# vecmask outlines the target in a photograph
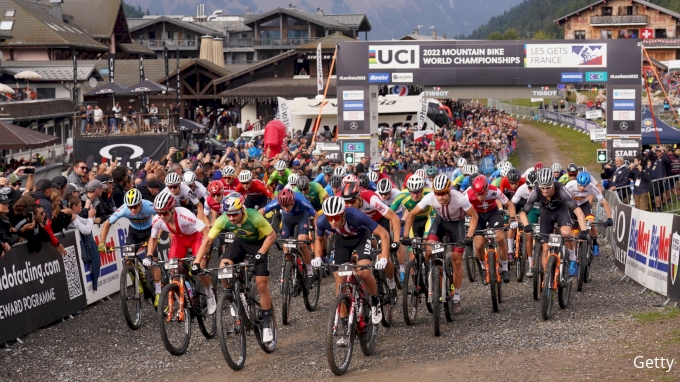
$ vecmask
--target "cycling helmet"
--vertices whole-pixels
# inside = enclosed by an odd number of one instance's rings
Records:
[[[473,179],[472,185],[473,191],[477,194],[482,194],[486,192],[488,190],[489,186],[488,180],[485,176],[481,175],[479,175]]]
[[[499,170],[503,168],[504,166],[504,161],[501,161],[497,163],[496,168]]]
[[[332,175],[330,180],[329,182],[331,186],[336,188],[341,186],[343,178],[337,175]]]
[[[241,183],[247,183],[252,181],[252,172],[249,170],[243,170],[239,173],[238,178]]]
[[[509,172],[510,169],[506,168],[508,167],[503,167],[500,171],[500,176],[503,177],[507,176]]]
[[[552,164],[551,168],[553,172],[561,172],[562,168],[560,164],[556,162]]]
[[[463,175],[469,176],[472,172],[472,165],[465,165],[462,170]]]
[[[224,190],[223,183],[219,181],[213,181],[209,183],[208,187],[208,191],[211,195],[222,194]]]
[[[567,168],[567,172],[571,175],[574,175],[578,172],[578,168],[576,164],[574,163],[570,163]]]
[[[372,163],[369,168],[369,170],[378,172],[380,169],[380,164],[376,162],[377,163]]]
[[[235,168],[231,166],[227,166],[222,169],[222,175],[225,177],[233,177],[235,174]]]
[[[467,162],[465,158],[459,158],[457,161],[457,166],[462,168],[464,166],[468,163]]]
[[[578,185],[584,187],[586,187],[591,181],[591,177],[589,173],[584,171],[584,172],[579,173],[576,180]]]
[[[222,208],[225,214],[230,215],[237,214],[242,211],[243,205],[240,199],[236,197],[230,196],[223,199],[222,204]]]
[[[343,178],[342,183],[343,186],[348,183],[351,182],[359,182],[359,179],[354,175],[351,174],[347,175]]]
[[[479,169],[477,165],[471,165],[471,170],[470,175],[475,174],[479,172]]]
[[[183,182],[184,184],[191,185],[195,183],[196,181],[196,177],[195,173],[191,171],[188,171],[183,174]]]
[[[410,170],[414,173],[418,170],[422,168],[422,166],[421,164],[417,162],[414,162],[409,165]]]
[[[219,180],[223,178],[223,174],[222,171],[218,170],[216,170],[213,175],[213,180]]]
[[[294,185],[296,184],[299,177],[300,176],[296,173],[294,173],[290,175],[287,180],[289,185]]]
[[[545,165],[541,162],[537,162],[534,166],[534,170],[538,171],[539,170],[543,168],[544,166]]]
[[[526,183],[529,188],[533,188],[536,185],[538,177],[538,173],[536,171],[532,171],[528,173],[526,177]]]
[[[279,192],[278,197],[278,202],[279,206],[289,206],[293,204],[294,202],[294,194],[292,190],[288,188],[284,188]]]
[[[502,164],[503,162],[502,168],[504,168],[508,170],[511,168],[512,168],[512,163],[511,163],[508,161],[503,161]]]
[[[437,175],[438,171],[438,168],[434,166],[429,166],[426,171],[426,175],[429,177],[433,177]]]
[[[342,166],[341,166],[334,168],[334,174],[338,176],[343,177],[346,175],[346,168]]]
[[[350,201],[358,198],[360,194],[361,190],[360,186],[358,182],[347,182],[349,183],[345,183],[342,189],[342,193],[341,193],[343,200],[348,201]]]
[[[392,189],[392,185],[389,179],[385,178],[380,180],[377,184],[377,192],[383,194],[390,193]]]
[[[374,171],[369,171],[367,174],[370,182],[374,182],[374,183],[378,181],[378,173]]]
[[[308,177],[303,175],[303,176],[298,177],[296,184],[298,188],[298,189],[303,190],[308,188],[309,186],[310,188],[310,181]]]
[[[368,188],[369,184],[369,179],[367,174],[363,173],[360,173],[358,177],[359,183],[361,188],[366,189]]]
[[[335,196],[331,196],[325,200],[322,204],[322,209],[323,213],[327,216],[333,216],[341,214],[345,211],[345,203],[342,197]]]
[[[286,161],[282,160],[279,160],[275,163],[274,168],[278,171],[282,171],[286,169]]]
[[[165,180],[165,184],[168,185],[176,185],[180,184],[182,180],[178,174],[174,172],[173,172],[166,174]]]
[[[584,166],[579,166],[578,168],[578,172],[581,173],[581,172],[585,172],[587,171]]]
[[[142,196],[141,192],[137,189],[136,188],[132,188],[125,194],[124,201],[126,206],[129,207],[135,206],[141,203],[142,201]]]
[[[416,175],[412,175],[408,180],[406,186],[406,187],[409,191],[414,192],[421,191],[425,186],[425,179],[421,177]]]
[[[175,207],[175,199],[173,195],[168,192],[161,192],[155,197],[154,202],[154,210],[161,212],[168,211]],[[175,172],[174,174],[178,176]]]
[[[227,195],[226,195],[224,199],[231,197],[239,199],[242,206],[246,205],[245,204],[245,199],[242,194],[241,194],[237,192],[232,192]]]
[[[331,166],[325,165],[327,166],[323,166],[322,169],[323,174],[332,174],[333,172],[333,168]]]
[[[554,176],[552,171],[550,168],[544,167],[538,171],[538,178],[537,176],[539,186],[543,186],[552,185],[554,181]]]
[[[423,168],[416,170],[414,173],[414,175],[416,175],[420,176],[424,178],[426,177],[426,172],[424,168]]]
[[[521,177],[520,171],[515,168],[513,168],[509,170],[507,175],[508,179],[509,182],[514,183],[519,182]]]
[[[440,174],[434,178],[432,187],[434,192],[445,192],[450,190],[450,181],[448,177],[444,174]]]

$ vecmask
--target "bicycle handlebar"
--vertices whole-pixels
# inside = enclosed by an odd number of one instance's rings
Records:
[[[278,238],[280,239],[276,239],[276,242],[284,243],[289,242],[294,242],[300,244],[311,244],[315,242],[312,240],[303,240],[288,238],[290,239],[286,239]]]

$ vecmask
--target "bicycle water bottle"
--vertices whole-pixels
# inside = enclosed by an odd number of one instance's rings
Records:
[[[190,281],[185,281],[187,293],[189,297],[189,298],[193,298],[193,295],[191,285],[189,282]]]
[[[300,258],[296,258],[297,266],[299,270],[300,273],[304,274],[303,269],[303,268]]]
[[[250,319],[250,310],[248,307],[247,299],[246,298],[245,294],[241,292],[239,295],[242,303],[243,309],[246,313],[247,318]]]

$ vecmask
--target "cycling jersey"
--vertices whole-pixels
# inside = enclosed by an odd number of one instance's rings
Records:
[[[235,191],[241,194],[245,197],[250,195],[257,196],[265,195],[269,198],[273,198],[273,194],[271,191],[262,181],[255,179],[251,180],[251,186],[247,191],[239,182],[239,184]]]
[[[405,208],[409,211],[411,211],[417,206],[419,202],[414,201],[411,196],[409,191],[406,190],[399,193],[394,202],[390,205],[390,209],[396,212],[403,206]],[[430,205],[425,208],[423,208],[419,214],[415,216],[415,220],[418,221],[428,219],[432,209]],[[423,198],[431,193],[431,190],[426,188],[427,189],[422,190],[423,194]]]
[[[566,185],[569,181],[570,180],[568,174],[565,173],[565,174],[559,177],[558,182],[564,185]]]
[[[321,173],[319,173],[313,180],[313,182],[315,182],[319,184],[323,187],[325,187],[328,185],[328,181],[326,179],[325,174]]]
[[[500,170],[498,169],[494,171],[489,177],[491,179],[495,179],[500,177]]]
[[[565,188],[577,205],[581,206],[588,201],[588,196],[594,196],[597,200],[601,202],[604,198],[600,192],[595,185],[591,183],[586,186],[585,191],[580,191],[578,188],[578,184],[576,180],[571,180],[565,187]]]
[[[396,185],[389,175],[388,175],[385,173],[379,172],[378,175],[378,182],[383,179],[388,179],[393,187],[396,187]]]
[[[376,192],[377,191],[377,187],[376,183],[369,181],[368,185],[366,189]]]
[[[190,188],[185,184],[180,184],[179,194],[176,195],[171,192],[167,187],[161,191],[161,193],[165,192],[166,193],[170,193],[174,198],[176,207],[180,207],[186,205],[190,202],[194,205],[198,205],[200,202],[198,198],[194,194]]]
[[[231,223],[227,215],[223,215],[218,218],[210,231],[209,236],[213,240],[218,237],[222,231],[232,232],[239,238],[246,242],[252,242],[261,240],[272,232],[273,230],[271,226],[259,212],[253,209],[245,209],[243,219],[239,225]]]
[[[339,191],[340,193],[341,188],[333,189],[333,188],[329,183],[324,189],[329,196],[332,195],[336,195]]]
[[[159,236],[161,230],[179,236],[188,236],[196,233],[202,231],[205,226],[204,222],[200,220],[192,213],[188,209],[181,207],[176,207],[174,211],[174,230],[158,215],[155,216],[152,223],[151,237],[155,239]]]
[[[238,186],[240,186],[240,182],[236,177],[232,178],[231,183],[227,184],[226,179],[224,177],[219,180],[222,182],[223,188],[223,192],[225,196],[237,190]]]
[[[498,208],[496,201],[497,199],[504,205],[508,203],[508,198],[503,194],[494,185],[490,185],[487,190],[485,200],[479,200],[476,194],[473,189],[468,189],[465,194],[471,204],[473,209],[478,213],[488,213]]]
[[[345,222],[344,226],[334,229],[332,228],[325,215],[320,215],[316,221],[316,235],[319,237],[323,236],[325,232],[332,232],[344,237],[354,236],[361,232],[367,228],[371,231],[375,231],[378,226],[377,222],[369,217],[358,209],[353,207],[346,207],[344,214],[345,214],[344,218]]]
[[[380,198],[377,194],[372,191],[368,190],[361,190],[361,197],[363,201],[362,205],[358,209],[369,217],[375,221],[380,221],[389,210],[389,208]]]
[[[392,188],[390,191],[390,196],[388,200],[383,200],[383,201],[386,205],[391,206],[394,201],[395,201],[397,197],[401,192],[401,191],[396,188]],[[392,210],[396,212],[401,212],[403,207],[399,206],[397,210]]]
[[[452,185],[454,186],[459,186],[466,178],[466,176],[461,173],[461,174],[452,179]]]
[[[472,208],[469,200],[461,193],[455,190],[449,190],[450,200],[447,205],[442,205],[436,198],[434,193],[430,193],[424,196],[422,200],[417,204],[421,209],[425,209],[429,207],[432,207],[438,216],[447,221],[453,221],[460,220],[463,216],[464,212]]]
[[[518,207],[521,203],[522,207],[526,202],[533,191],[529,189],[527,184],[522,184],[517,190],[513,196],[511,201]],[[537,203],[534,203],[533,208],[539,208],[541,204]]]
[[[310,182],[309,187],[309,191],[307,194],[303,194],[309,201],[311,203],[315,210],[320,210],[324,199],[324,197],[328,195],[327,193],[321,185],[315,182]],[[300,193],[300,189],[296,187],[293,189],[295,193]]]
[[[295,216],[300,215],[306,212],[310,215],[313,216],[316,212],[310,202],[306,199],[304,195],[299,192],[294,192],[294,205],[291,212],[287,212],[282,209],[281,210],[282,215],[290,215]],[[270,212],[273,210],[281,208],[278,201],[278,197],[264,206],[264,210],[265,214]]]
[[[270,175],[268,180],[266,184],[267,186],[271,185],[275,182],[278,182],[279,185],[286,185],[288,177],[292,174],[291,170],[286,168],[286,170],[285,168],[282,175],[278,170],[276,170]]]
[[[192,190],[193,194],[200,200],[201,199],[205,199],[209,194],[207,190],[204,185],[199,182],[195,182],[194,185],[194,190]]]
[[[539,189],[531,193],[524,207],[524,212],[529,213],[534,203],[539,203],[541,210],[558,210],[565,206],[571,211],[575,210],[578,206],[569,193],[560,183],[554,181],[553,186],[555,188],[554,193],[551,199],[547,199]]]
[[[130,226],[137,230],[145,230],[151,228],[153,217],[156,213],[152,202],[146,200],[142,200],[142,208],[138,214],[134,215],[126,205],[120,207],[110,216],[108,220],[110,224],[113,224],[121,218],[127,218],[130,222]]]
[[[219,214],[223,213],[223,209],[221,203],[216,202],[211,195],[207,195],[206,202],[204,208],[204,213],[206,216],[210,216],[210,210],[215,211]]]
[[[506,175],[505,177],[503,177],[500,183],[499,190],[505,195],[509,198],[512,198],[520,186],[524,184],[525,182],[524,178],[520,178],[519,182],[513,186],[508,179]]]
[[[456,168],[453,172],[450,177],[452,179],[454,179],[462,175],[462,170],[460,168]]]
[[[466,176],[460,183],[460,190],[466,190],[470,187],[471,181],[470,176]]]
[[[494,187],[499,187],[502,180],[502,178],[500,177],[496,177],[491,181],[491,185],[496,186]]]

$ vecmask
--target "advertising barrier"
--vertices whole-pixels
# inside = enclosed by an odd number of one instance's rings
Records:
[[[16,245],[0,259],[0,343],[19,337],[78,311],[86,306],[86,299],[79,265],[80,259],[75,231],[67,231],[63,234],[56,235],[68,253],[64,257],[48,244],[44,244],[39,252],[29,254],[25,241]]]
[[[589,132],[592,130],[600,129],[601,127],[596,123],[583,118],[573,116],[568,114],[555,112],[547,110],[539,109],[539,113],[542,118],[550,121],[555,122],[577,128],[582,131]]]

